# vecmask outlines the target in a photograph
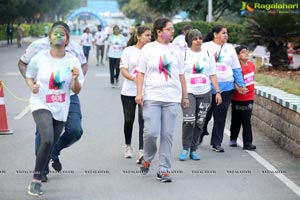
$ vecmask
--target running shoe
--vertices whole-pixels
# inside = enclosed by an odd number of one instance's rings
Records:
[[[190,158],[193,160],[200,160],[200,156],[196,151],[192,151],[190,154]]]
[[[187,158],[189,154],[189,150],[187,149],[183,149],[179,156],[179,160],[182,161],[188,160],[187,159]]]
[[[142,164],[143,160],[143,151],[141,148],[138,153],[138,154],[136,162],[138,164]]]
[[[41,191],[41,186],[42,186],[40,182],[31,182],[31,183],[28,187],[28,194],[33,196],[38,197],[43,194],[42,189]]]
[[[157,180],[160,180],[162,182],[172,182],[172,180],[168,172],[166,171],[164,172],[158,172],[157,175]]]
[[[212,150],[218,152],[224,152],[224,148],[221,146],[219,145],[215,145],[217,146],[212,146]]]
[[[126,158],[132,158],[132,150],[131,146],[127,146],[125,147],[124,156]]]
[[[146,175],[149,171],[150,166],[150,162],[144,161],[146,162],[144,162],[142,167],[140,167],[140,169],[143,175]]]
[[[235,140],[231,140],[229,146],[232,147],[237,147],[237,141]]]
[[[62,169],[62,164],[61,164],[59,159],[52,159],[52,166],[55,171],[60,172]]]

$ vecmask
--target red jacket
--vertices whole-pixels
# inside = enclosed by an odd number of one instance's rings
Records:
[[[243,73],[244,80],[249,91],[249,92],[245,94],[241,94],[237,91],[235,91],[233,96],[232,99],[232,100],[237,101],[245,101],[254,100],[255,93],[254,88],[254,84],[255,68],[254,64],[250,61],[248,61],[246,66],[241,66],[242,70],[242,75]]]

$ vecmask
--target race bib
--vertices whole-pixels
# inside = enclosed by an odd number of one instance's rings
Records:
[[[206,85],[207,83],[207,77],[205,75],[201,74],[192,74],[190,77],[190,85],[193,87]]]
[[[227,69],[227,67],[223,65],[218,65],[217,67],[217,71],[220,73],[226,73]]]
[[[245,74],[244,77],[244,81],[247,87],[248,86],[254,84],[254,72],[250,72],[252,73]]]
[[[65,102],[66,98],[66,94],[64,93],[62,94],[52,94],[46,95],[46,103],[53,103],[57,102],[60,103]]]
[[[116,51],[121,51],[122,49],[123,48],[119,45],[113,45],[113,50]]]

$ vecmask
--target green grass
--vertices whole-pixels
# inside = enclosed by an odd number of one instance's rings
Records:
[[[300,76],[294,77],[280,77],[272,75],[257,73],[255,77],[255,80],[258,84],[259,85],[269,86],[280,89],[289,93],[294,94],[300,96]]]

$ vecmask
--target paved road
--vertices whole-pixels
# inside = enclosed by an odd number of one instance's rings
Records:
[[[108,64],[100,67],[95,67],[95,53],[92,49],[89,69],[85,84],[80,96],[82,106],[84,134],[81,140],[73,146],[63,151],[61,157],[64,170],[60,174],[52,172],[49,176],[49,182],[43,185],[44,194],[39,199],[54,200],[90,200],[113,199],[176,199],[233,200],[263,200],[267,199],[278,200],[293,200],[300,199],[300,159],[295,158],[281,149],[258,131],[254,129],[254,142],[257,146],[257,152],[243,151],[241,147],[231,149],[228,145],[229,137],[225,134],[224,141],[225,153],[218,153],[211,151],[209,143],[210,136],[206,137],[199,150],[202,158],[199,162],[190,160],[183,162],[178,161],[177,157],[181,149],[181,114],[179,115],[174,142],[172,158],[172,183],[161,183],[155,179],[155,167],[157,163],[157,156],[153,163],[149,175],[143,177],[139,172],[139,166],[135,164],[135,159],[126,159],[122,157],[124,139],[122,130],[123,124],[123,118],[120,97],[120,88],[111,89],[109,85]],[[31,180],[34,161],[34,135],[35,127],[32,116],[28,109],[29,91],[17,68],[17,60],[27,45],[21,48],[14,46],[0,46],[0,79],[5,83],[5,99],[9,128],[13,130],[13,135],[0,135],[0,200],[23,200],[35,198],[27,195],[27,186]],[[134,154],[137,153],[138,140],[137,133],[137,123],[135,123],[133,141]],[[228,130],[224,131],[228,134]]]

